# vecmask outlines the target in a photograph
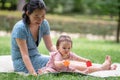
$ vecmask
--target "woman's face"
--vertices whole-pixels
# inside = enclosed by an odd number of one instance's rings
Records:
[[[63,41],[65,42],[61,42],[58,48],[58,50],[61,54],[63,56],[69,55],[71,48],[71,42]]]
[[[30,24],[35,25],[40,25],[44,19],[45,17],[46,12],[43,8],[42,10],[36,9],[32,14],[28,15],[30,20]]]

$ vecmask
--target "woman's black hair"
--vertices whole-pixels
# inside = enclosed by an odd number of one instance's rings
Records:
[[[38,9],[42,10],[42,9],[46,10],[46,7],[43,1],[44,0],[30,0],[29,2],[25,4],[23,8],[23,12],[22,16],[23,20],[26,24],[30,24],[30,20],[26,13],[28,10],[28,14],[32,14],[34,10]]]

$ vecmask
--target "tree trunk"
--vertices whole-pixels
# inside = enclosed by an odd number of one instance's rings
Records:
[[[18,11],[22,11],[23,7],[25,4],[25,0],[18,0],[17,9]]]
[[[120,30],[120,5],[118,5],[118,11],[119,9],[118,16],[118,20],[117,33],[117,43],[119,43]]]
[[[5,1],[2,1],[2,4],[1,9],[5,9]]]

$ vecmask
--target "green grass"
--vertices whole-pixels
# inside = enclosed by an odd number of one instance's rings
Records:
[[[72,73],[67,73],[53,74],[47,74],[40,76],[40,75],[36,77],[32,76],[33,75],[25,76],[14,73],[0,73],[0,79],[3,80],[10,80],[8,79],[13,80],[119,80],[120,78],[120,77],[113,77],[103,78],[88,76],[83,75]]]
[[[6,55],[10,54],[10,48],[11,47],[10,43],[11,45],[10,41],[10,37],[8,36],[3,36],[5,37],[0,37],[0,55]]]
[[[120,55],[119,57],[120,51],[120,44],[118,44],[112,41],[106,41],[102,40],[92,41],[85,39],[77,38],[73,38],[73,46],[72,51],[79,55],[80,56],[82,56],[88,58],[92,60],[92,62],[99,63],[103,63],[104,59],[106,55],[110,55],[112,58],[112,62],[116,62],[120,63]],[[27,76],[23,76],[15,73],[0,73],[0,80],[10,80],[8,79],[15,80],[120,80],[120,77],[113,77],[103,78],[88,76],[86,76],[78,74],[69,74],[61,73],[57,75],[55,74],[48,74],[40,76],[35,77],[31,75]],[[0,37],[0,55],[6,55],[10,54],[10,37],[8,36],[3,36],[5,37]],[[45,48],[45,47],[43,43],[43,41],[42,41],[39,47],[39,50],[41,53],[48,54],[48,52]],[[56,38],[52,39],[55,45],[56,39],[54,39]]]

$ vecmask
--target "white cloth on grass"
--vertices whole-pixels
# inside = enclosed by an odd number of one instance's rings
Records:
[[[97,71],[89,74],[89,75],[99,77],[115,77],[120,76],[120,63],[114,63],[111,65],[117,65],[117,69],[115,70],[109,70]]]
[[[13,63],[10,55],[2,55],[4,56],[0,56],[0,72],[14,72]]]
[[[0,56],[0,72],[10,72],[8,73],[13,72],[14,72],[13,63],[10,55],[2,55],[4,56]],[[112,65],[116,64],[117,65],[117,69],[115,70],[110,70],[98,71],[88,74],[89,75],[97,77],[115,77],[120,76],[120,63],[115,63]],[[101,64],[96,64],[99,65]],[[22,74],[22,73],[18,73],[21,74]],[[24,74],[25,73],[23,73],[23,74]]]

